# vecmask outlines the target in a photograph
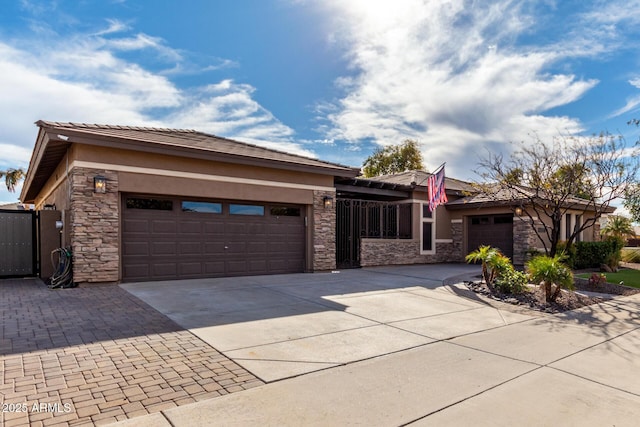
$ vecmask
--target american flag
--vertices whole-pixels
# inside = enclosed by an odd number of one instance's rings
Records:
[[[429,197],[429,210],[434,211],[438,205],[446,203],[448,200],[446,195],[445,186],[445,169],[443,165],[439,171],[433,174],[429,177],[427,182]]]

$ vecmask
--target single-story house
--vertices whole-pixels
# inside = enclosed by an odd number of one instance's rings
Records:
[[[473,199],[473,187],[467,182],[446,178],[448,202],[431,213],[427,206],[427,172],[415,171],[369,179],[359,178],[360,169],[303,157],[190,130],[37,121],[39,131],[20,198],[23,203],[34,204],[36,210],[57,210],[62,222],[59,245],[72,248],[74,282],[93,283],[326,271],[338,268],[380,265],[463,261],[466,254],[482,243],[499,247],[517,263],[523,262],[526,250],[538,246],[525,218],[514,214],[514,207]],[[566,218],[569,227],[581,220],[578,211]],[[585,234],[584,240],[598,239],[597,229]]]

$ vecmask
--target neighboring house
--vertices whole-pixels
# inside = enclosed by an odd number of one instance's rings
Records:
[[[23,204],[17,202],[15,203],[1,204],[0,206],[0,210],[25,210]]]
[[[521,265],[527,250],[540,246],[523,216],[514,215],[514,206],[474,198],[472,184],[449,178],[445,179],[449,203],[428,212],[427,172],[414,171],[368,179],[358,178],[359,169],[263,148],[191,130],[78,124],[38,121],[40,128],[20,199],[35,206],[36,210],[56,210],[63,221],[62,244],[73,249],[74,280],[80,283],[137,281],[322,271],[359,266],[445,262],[463,262],[466,254],[481,244],[495,245]],[[566,219],[567,228],[581,220],[577,211]],[[595,227],[592,233],[584,233],[584,240],[596,240],[599,234]]]

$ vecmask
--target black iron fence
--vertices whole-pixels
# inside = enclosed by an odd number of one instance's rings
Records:
[[[412,235],[412,205],[407,203],[384,202],[352,199],[338,199],[336,205],[336,259],[338,267],[342,268],[359,266],[360,258],[360,238],[397,239],[410,239]]]

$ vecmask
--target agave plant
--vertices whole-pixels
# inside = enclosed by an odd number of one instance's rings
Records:
[[[541,284],[545,292],[545,298],[547,302],[554,302],[560,294],[562,288],[573,289],[574,285],[573,275],[569,267],[563,263],[564,259],[564,254],[558,254],[552,257],[544,255],[535,257],[527,263],[527,271],[533,283]]]

